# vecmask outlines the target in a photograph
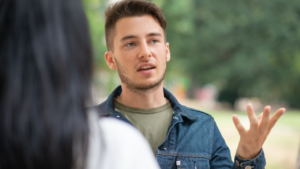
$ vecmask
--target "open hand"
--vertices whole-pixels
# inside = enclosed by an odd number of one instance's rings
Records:
[[[257,117],[256,116],[253,109],[252,104],[248,104],[247,106],[247,110],[248,116],[250,123],[250,127],[247,131],[241,123],[237,116],[238,115],[233,115],[233,121],[239,133],[240,137],[239,145],[237,150],[238,156],[244,159],[252,159],[256,157],[259,153],[265,141],[271,130],[277,121],[285,111],[285,108],[281,108],[276,111],[272,117],[270,117],[271,106],[266,106],[261,114]]]

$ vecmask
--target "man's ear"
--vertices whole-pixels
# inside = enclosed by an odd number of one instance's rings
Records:
[[[108,51],[106,52],[105,53],[105,59],[107,64],[110,68],[111,69],[116,69],[117,68],[116,65],[113,55],[112,51]]]
[[[168,62],[169,61],[171,56],[169,47],[169,43],[167,41],[166,46],[166,61]]]

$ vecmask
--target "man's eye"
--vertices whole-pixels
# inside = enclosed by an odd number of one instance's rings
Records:
[[[159,41],[157,40],[151,40],[151,43],[157,43]]]
[[[130,47],[136,45],[133,43],[128,43],[124,46]]]

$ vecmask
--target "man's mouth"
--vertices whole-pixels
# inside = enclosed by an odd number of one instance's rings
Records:
[[[139,69],[137,70],[139,71],[143,71],[148,70],[156,68],[152,66],[144,66]]]

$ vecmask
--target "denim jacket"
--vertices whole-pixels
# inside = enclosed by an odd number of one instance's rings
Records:
[[[258,156],[251,160],[241,159],[236,155],[233,163],[231,158],[230,151],[223,138],[212,116],[201,111],[186,107],[180,104],[170,92],[164,89],[164,97],[169,100],[172,105],[174,111],[172,120],[168,130],[166,139],[157,149],[156,159],[162,169],[210,169],[208,168],[217,169],[260,169],[264,168],[266,163],[263,151],[262,149]],[[132,125],[121,113],[115,110],[114,103],[114,98],[120,95],[122,91],[121,86],[118,86],[106,101],[96,107],[97,112],[102,116],[113,117],[127,122]]]

